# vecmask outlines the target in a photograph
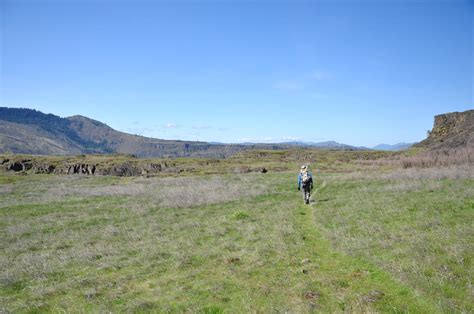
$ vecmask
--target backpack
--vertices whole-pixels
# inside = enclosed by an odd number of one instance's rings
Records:
[[[309,172],[304,172],[302,175],[301,181],[303,186],[305,186],[310,183],[311,177],[308,173]]]

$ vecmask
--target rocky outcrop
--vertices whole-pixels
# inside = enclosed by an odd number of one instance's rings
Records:
[[[103,164],[82,162],[82,163],[75,162],[71,163],[66,160],[59,162],[55,164],[33,159],[19,159],[11,160],[8,158],[0,158],[0,168],[5,171],[31,173],[42,173],[49,174],[51,173],[65,175],[101,175],[124,176],[133,176],[157,174],[161,172],[174,173],[179,173],[185,170],[176,167],[165,162],[160,163],[135,161],[132,160],[117,164],[101,163]]]
[[[112,166],[107,166],[94,164],[78,163],[73,164],[69,164],[59,167],[54,173],[60,174],[64,174],[73,175],[77,174],[88,175],[102,175],[125,176],[136,176],[142,174],[142,167],[133,165],[132,163],[126,163],[118,165]]]
[[[434,124],[432,130],[428,132],[428,138],[413,146],[434,149],[449,149],[469,147],[474,146],[474,109],[462,112],[456,112],[438,115],[434,119]]]
[[[34,172],[35,173],[42,173],[49,174],[54,172],[56,167],[54,165],[42,163],[38,163],[40,164],[34,164],[32,168],[32,169]]]
[[[6,162],[5,168],[10,171],[16,171],[14,172],[25,171],[30,170],[33,166],[31,162],[31,160],[27,159],[24,160],[16,161],[10,163]]]
[[[96,170],[96,165],[82,164],[72,164],[74,165],[69,165],[64,168],[63,169],[64,172],[68,174],[84,174],[91,175],[95,174]]]
[[[120,165],[112,167],[109,171],[108,175],[121,176],[136,176],[141,175],[143,169],[130,163],[125,163]]]

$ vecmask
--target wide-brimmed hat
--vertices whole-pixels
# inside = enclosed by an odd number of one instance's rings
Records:
[[[306,170],[307,169],[307,165],[302,165],[301,168],[301,170]]]

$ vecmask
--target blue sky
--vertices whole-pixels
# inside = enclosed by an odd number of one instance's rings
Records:
[[[293,140],[318,141],[333,140],[347,144],[371,146],[381,143],[411,142],[422,140],[432,125],[434,114],[473,109],[473,25],[474,1],[453,0],[409,1],[400,0],[372,1],[138,1],[79,0],[47,1],[0,0],[1,70],[0,106],[27,107],[62,116],[80,114],[101,121],[118,130],[159,138],[229,142],[253,141],[274,142]]]

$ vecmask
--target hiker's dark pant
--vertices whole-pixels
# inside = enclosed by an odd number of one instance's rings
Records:
[[[310,199],[311,190],[310,186],[303,186],[301,190],[302,190],[303,198],[305,203],[309,203]]]

